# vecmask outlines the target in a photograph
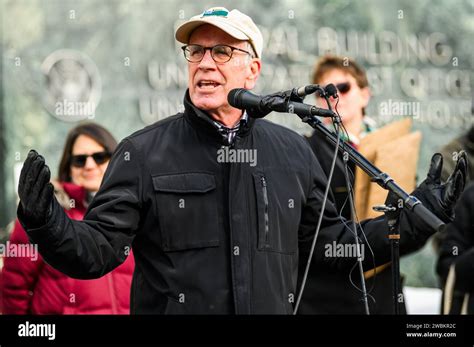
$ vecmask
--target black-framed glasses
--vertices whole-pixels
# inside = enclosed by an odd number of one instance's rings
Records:
[[[336,84],[336,87],[338,91],[342,94],[345,94],[349,92],[351,88],[351,84],[349,82],[346,82],[342,83]]]
[[[90,155],[72,155],[71,158],[71,165],[78,168],[82,168],[85,166],[88,157],[92,157],[96,164],[99,165],[103,164],[108,161],[111,157],[111,153],[104,151],[100,152],[97,152]]]
[[[192,63],[196,63],[201,62],[207,50],[210,50],[211,56],[216,63],[227,63],[232,57],[235,50],[248,54],[252,57],[253,55],[249,52],[245,50],[235,47],[227,45],[222,45],[222,44],[211,47],[205,47],[200,45],[194,44],[189,44],[181,47],[183,51],[185,59]]]

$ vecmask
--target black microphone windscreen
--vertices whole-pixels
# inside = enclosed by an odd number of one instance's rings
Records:
[[[336,97],[337,93],[337,88],[333,85],[335,84],[329,84],[324,88],[327,95],[331,96]]]
[[[254,118],[260,118],[264,117],[271,112],[271,109],[263,107],[261,104],[262,100],[262,96],[254,94],[248,90],[243,88],[232,89],[228,94],[228,99],[229,105],[239,109],[246,110],[249,117]]]
[[[246,89],[242,88],[235,88],[237,89],[232,89],[228,94],[228,98],[227,98],[230,105],[236,108],[242,109],[242,99],[240,96],[242,93],[246,91]]]

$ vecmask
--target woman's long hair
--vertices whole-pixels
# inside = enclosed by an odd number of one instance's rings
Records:
[[[58,179],[62,182],[71,182],[71,164],[72,150],[76,140],[81,135],[88,136],[102,146],[107,152],[112,153],[114,152],[117,146],[117,142],[111,133],[103,127],[95,123],[87,122],[79,125],[70,130],[67,137],[58,170]]]

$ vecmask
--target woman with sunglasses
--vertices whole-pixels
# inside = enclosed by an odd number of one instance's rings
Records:
[[[364,114],[371,96],[367,77],[363,68],[355,61],[346,57],[330,56],[325,56],[317,63],[313,78],[313,83],[325,86],[331,83],[336,86],[339,97],[337,108],[349,136],[343,135],[344,140],[357,148],[362,138],[369,133],[374,130],[374,121]],[[303,314],[365,314],[362,298],[361,286],[357,269],[342,269],[336,272],[314,263],[311,267],[306,285],[305,295],[302,300],[299,312]],[[369,296],[368,301],[371,314],[393,314],[393,309],[390,267],[377,268],[375,277],[373,271],[365,272],[373,274],[366,277],[366,286]],[[331,196],[340,214],[348,220],[352,220],[342,157],[339,154],[331,183]],[[329,174],[334,152],[334,146],[324,141],[316,131],[308,140],[325,173]],[[319,107],[327,108],[325,100],[319,97],[317,101]],[[365,257],[372,257],[368,246],[361,237],[365,247]],[[355,164],[349,160],[348,165],[351,172],[355,172]],[[355,179],[352,174],[350,185],[355,185]],[[332,126],[330,120],[325,119],[328,128]],[[336,106],[335,100],[331,97],[332,107]],[[372,243],[371,247],[377,247]]]
[[[353,60],[346,58],[334,56],[325,56],[317,64],[313,78],[313,83],[325,86],[331,83],[336,86],[339,98],[337,105],[337,110],[341,117],[344,126],[350,138],[346,138],[353,146],[357,147],[363,137],[374,129],[375,123],[370,117],[366,116],[365,111],[371,96],[367,77],[365,71]],[[326,102],[323,98],[318,98],[317,102],[320,107],[326,108]],[[336,106],[336,100],[331,98],[333,110]],[[329,118],[323,120],[329,125],[333,124]]]
[[[40,255],[33,257],[8,257],[3,268],[3,314],[129,314],[131,281],[134,268],[133,254],[124,263],[113,271],[98,279],[90,280],[73,279],[54,269],[44,262]],[[102,126],[92,123],[84,123],[72,129],[68,134],[59,167],[58,181],[54,183],[56,196],[70,218],[79,220],[83,218],[90,201],[98,190],[109,161],[117,143],[113,136]],[[10,244],[29,244],[28,237],[17,220],[10,240]]]
[[[368,81],[365,71],[357,62],[348,58],[328,55],[318,61],[313,76],[313,83],[325,86],[332,83],[336,86],[339,99],[337,103],[337,108],[348,136],[342,134],[343,139],[357,149],[361,139],[375,129],[375,122],[364,113],[371,96]],[[349,203],[346,203],[347,197],[346,185],[342,162],[338,162],[332,181],[332,191],[338,209],[344,217],[350,220],[351,216]],[[319,135],[315,132],[308,140],[325,171],[328,175],[335,147],[320,139]],[[327,108],[326,101],[322,98],[318,98],[317,103],[319,107]],[[327,126],[332,128],[331,119],[327,118],[323,119]],[[353,173],[355,169],[355,165],[349,161],[348,165]],[[334,110],[336,103],[335,98],[330,98]]]

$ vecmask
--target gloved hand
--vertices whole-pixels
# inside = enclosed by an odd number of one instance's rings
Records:
[[[46,224],[52,212],[52,206],[54,195],[54,188],[50,181],[50,171],[43,157],[34,150],[30,150],[22,168],[19,181],[18,192],[20,199],[19,218],[23,224],[30,228],[37,228]]]
[[[467,154],[462,150],[459,154],[455,169],[445,183],[441,183],[441,174],[443,163],[443,158],[440,153],[436,153],[432,156],[431,163],[427,177],[415,190],[412,194],[416,197],[431,211],[440,218],[443,222],[448,223],[454,221],[454,208],[456,203],[464,189],[467,177]]]

